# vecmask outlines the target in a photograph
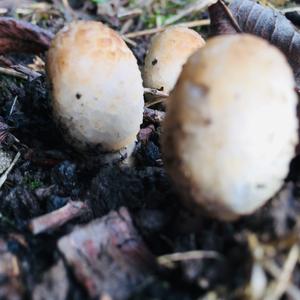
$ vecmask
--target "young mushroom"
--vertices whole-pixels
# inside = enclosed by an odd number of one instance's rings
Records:
[[[53,41],[47,57],[47,70],[52,90],[53,113],[56,120],[62,129],[67,141],[80,151],[93,150],[100,154],[104,161],[109,161],[131,155],[143,116],[143,89],[141,76],[136,59],[121,37],[113,30],[99,22],[89,21],[78,21],[70,24],[60,31]]]
[[[168,93],[172,90],[185,63],[190,55],[196,51],[200,47],[204,46],[205,42],[201,36],[195,31],[184,27],[174,26],[164,30],[164,31],[155,35],[152,39],[149,49],[145,58],[145,63],[143,73],[144,85],[148,88],[153,88]]]
[[[294,89],[294,81],[292,71],[282,53],[262,39],[249,35],[241,34],[216,37],[208,41],[206,45],[192,56],[184,67],[176,86],[171,94],[163,127],[162,147],[166,169],[177,186],[187,204],[222,220],[233,220],[242,215],[249,214],[261,206],[279,190],[288,172],[297,142],[297,122],[296,111],[297,99]]]

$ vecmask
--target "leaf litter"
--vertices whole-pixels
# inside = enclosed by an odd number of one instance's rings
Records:
[[[48,89],[44,73],[43,68],[37,69],[41,76],[29,80],[0,74],[0,112],[5,128],[1,150],[15,155],[14,165],[9,168],[0,191],[0,202],[1,258],[0,269],[5,280],[0,282],[0,295],[9,299],[89,299],[95,298],[103,299],[298,299],[300,278],[299,257],[299,212],[300,162],[298,157],[292,162],[290,174],[281,192],[259,211],[232,224],[219,222],[205,217],[199,219],[182,207],[162,165],[159,140],[161,122],[164,117],[163,106],[159,104],[144,110],[144,120],[136,150],[137,166],[133,168],[121,168],[114,166],[98,168],[91,162],[77,155],[63,141],[52,119]],[[126,25],[128,34],[145,31],[135,38],[136,46],[131,46],[141,65],[149,41],[148,28],[154,33],[169,23],[203,21],[208,24],[206,6],[176,0],[173,5],[145,1],[142,12],[137,12],[139,5],[126,0],[118,2],[119,7],[108,13],[92,1],[81,1],[83,5],[69,5],[68,17],[99,18],[120,30],[128,19],[133,21]],[[31,10],[26,17],[27,21],[37,20],[38,26],[5,17],[0,19],[0,44],[9,68],[16,65],[28,68],[34,64],[35,53],[42,62],[53,35],[65,22],[64,6],[53,4],[47,11]],[[232,16],[225,7],[216,14],[218,25],[214,32],[226,33],[221,21],[228,24],[231,32],[238,31],[235,20],[241,30],[261,35],[285,51],[294,69],[295,75],[298,80],[297,41],[298,33],[285,17],[270,8],[263,7],[248,0],[234,1],[229,6]],[[143,21],[143,17],[155,15],[154,22]],[[203,35],[208,35],[206,27],[196,27]],[[163,22],[162,17],[166,12],[170,14]],[[100,16],[96,14],[97,10],[104,13]],[[7,52],[19,52],[12,55]]]

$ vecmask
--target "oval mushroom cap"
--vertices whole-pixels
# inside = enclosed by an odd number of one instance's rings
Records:
[[[261,206],[280,189],[287,174],[297,141],[297,124],[296,111],[297,99],[294,89],[294,81],[292,71],[282,53],[262,39],[249,35],[218,36],[208,41],[205,47],[196,52],[187,62],[168,103],[166,118],[163,125],[162,149],[167,170],[188,204],[205,210],[212,215],[225,220],[231,220],[241,215],[250,213]]]
[[[67,140],[71,142],[75,148],[82,150],[88,148],[98,147],[104,152],[117,151],[134,143],[142,121],[143,109],[143,89],[141,75],[135,57],[120,36],[113,30],[99,22],[87,21],[80,21],[72,23],[60,31],[54,39],[47,58],[47,71],[52,86],[53,112],[56,119],[62,127]]]
[[[205,42],[201,36],[196,31],[183,27],[175,26],[167,29],[162,32],[157,34],[152,38],[149,49],[146,56],[143,74],[144,83],[145,87],[157,89],[167,93],[171,91],[175,85],[183,66],[186,62],[190,55],[194,53],[200,47],[204,46]]]

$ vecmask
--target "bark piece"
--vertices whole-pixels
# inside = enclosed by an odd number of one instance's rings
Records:
[[[33,300],[63,300],[67,299],[67,296],[69,288],[69,282],[67,277],[67,273],[64,266],[63,262],[60,260],[57,264],[53,266],[50,270],[43,275],[42,282],[35,287],[33,293]]]
[[[59,227],[71,220],[76,218],[86,213],[87,211],[87,206],[84,202],[78,201],[71,201],[61,208],[54,211],[50,213],[35,218],[30,222],[29,227],[33,234],[38,234],[44,232],[48,230],[54,229]]]
[[[16,20],[12,18],[6,17],[0,17],[0,54],[25,52],[28,53],[38,53],[46,51],[49,48],[53,35],[52,33],[28,22]]]
[[[20,276],[20,271],[18,258],[14,255],[8,250],[7,242],[0,238],[0,278],[2,279],[0,283],[0,299],[4,299],[19,300],[23,299],[24,290],[21,283]]]
[[[154,265],[154,259],[146,247],[133,226],[131,218],[128,212],[125,208],[121,208],[118,212],[114,211],[110,213],[101,219],[97,219],[89,224],[78,228],[68,235],[61,238],[58,243],[58,247],[73,270],[78,280],[86,289],[91,297],[99,299],[106,294],[115,300],[127,299],[144,281],[147,275],[149,275]]]

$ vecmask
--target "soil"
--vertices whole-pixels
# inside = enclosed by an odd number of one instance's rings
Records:
[[[92,160],[77,153],[64,142],[59,129],[53,121],[51,113],[51,100],[46,76],[44,72],[33,81],[0,74],[0,114],[3,122],[9,126],[8,134],[0,147],[13,157],[20,151],[21,156],[9,174],[0,191],[0,241],[5,247],[0,249],[0,299],[91,299],[90,295],[57,245],[59,240],[79,226],[85,225],[123,207],[129,210],[135,229],[142,238],[151,255],[157,258],[167,254],[185,253],[187,257],[163,263],[158,259],[158,267],[148,271],[142,283],[137,285],[126,297],[130,299],[152,300],[157,299],[171,300],[214,299],[254,299],[253,294],[256,290],[254,268],[258,266],[265,283],[265,291],[278,285],[279,280],[270,267],[278,268],[280,274],[293,247],[299,245],[300,183],[300,158],[296,157],[292,163],[290,173],[281,191],[266,205],[254,214],[232,223],[220,222],[205,216],[195,216],[181,204],[179,195],[165,172],[161,156],[159,140],[161,130],[160,123],[148,118],[144,118],[141,134],[134,154],[136,163],[133,167],[116,165],[98,166]],[[87,202],[89,210],[77,218],[55,229],[35,236],[28,228],[28,223],[34,218],[58,210],[71,200]],[[37,19],[38,25],[55,33],[60,29],[70,16],[56,0],[43,16],[31,14],[18,17],[30,21]],[[79,17],[103,20],[117,30],[125,23],[114,16],[96,13],[96,4],[89,1],[73,1],[69,2]],[[131,46],[141,66],[151,36],[145,36],[134,40],[138,46]],[[17,275],[2,270],[3,259],[1,253],[10,254],[18,263]],[[27,66],[33,63],[34,56],[25,54],[5,56],[18,64]],[[292,284],[297,287],[300,283],[300,266],[298,262],[292,271]],[[144,29],[146,25],[139,16],[133,19],[132,31]],[[22,1],[12,1],[17,4],[5,13],[12,17]],[[190,251],[201,253],[214,253],[215,256],[192,257]],[[190,16],[187,20],[207,17],[205,13]],[[294,299],[288,291],[281,299]],[[128,5],[128,1],[116,1],[119,6]],[[207,29],[195,28],[206,36]],[[163,105],[156,105],[155,109],[164,110]],[[102,294],[102,299],[111,299]],[[47,283],[51,288],[46,290]],[[39,57],[44,60],[43,54]]]

